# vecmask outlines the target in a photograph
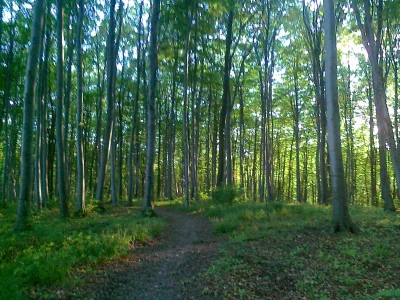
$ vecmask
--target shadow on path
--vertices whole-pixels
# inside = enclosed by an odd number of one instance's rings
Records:
[[[198,275],[204,272],[218,256],[218,251],[216,245],[219,241],[213,237],[211,223],[204,217],[192,214],[177,213],[165,208],[155,208],[157,214],[167,218],[168,222],[167,228],[154,245],[135,248],[134,246],[130,255],[123,261],[108,264],[103,271],[91,278],[90,290],[77,298],[84,299],[197,299],[208,298],[202,294],[204,287]]]

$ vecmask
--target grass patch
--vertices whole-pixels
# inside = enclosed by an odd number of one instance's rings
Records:
[[[255,298],[288,299],[395,299],[399,298],[400,277],[400,261],[397,256],[400,251],[400,244],[394,241],[400,240],[400,214],[386,213],[381,209],[373,208],[350,207],[351,218],[362,228],[358,235],[348,233],[334,234],[331,230],[332,208],[319,205],[270,203],[268,216],[265,204],[234,201],[217,201],[212,198],[206,201],[195,204],[192,210],[200,212],[212,222],[215,234],[227,237],[229,242],[223,245],[220,256],[201,278],[208,287],[202,293],[217,298],[240,298],[251,299]],[[176,208],[182,203],[176,202],[169,205]]]
[[[124,256],[128,253],[130,244],[150,239],[160,233],[164,227],[164,220],[160,218],[145,218],[141,216],[140,208],[120,206],[114,209],[108,206],[105,212],[101,212],[95,209],[89,209],[89,213],[83,217],[77,217],[66,220],[59,219],[59,213],[57,209],[45,210],[42,214],[32,217],[32,231],[17,234],[12,231],[15,220],[16,207],[12,205],[8,208],[1,211],[0,222],[0,291],[2,299],[22,299],[30,297],[33,290],[42,287],[44,293],[41,297],[46,297],[45,290],[51,287],[76,284],[79,279],[79,273],[90,271],[95,265],[107,262]]]

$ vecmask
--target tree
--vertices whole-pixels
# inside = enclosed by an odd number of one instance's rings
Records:
[[[15,230],[20,231],[27,229],[29,225],[30,204],[32,200],[32,153],[33,143],[32,139],[33,135],[34,119],[33,121],[34,107],[35,85],[39,54],[40,50],[41,33],[43,29],[45,5],[46,1],[44,0],[37,0],[34,7],[33,20],[31,30],[31,44],[28,59],[25,78],[23,118],[22,144],[21,155],[21,181]]]
[[[385,140],[381,140],[380,144],[383,146],[384,141],[388,144],[397,185],[398,194],[400,194],[400,160],[398,147],[395,140],[392,123],[390,117],[387,105],[387,98],[385,90],[385,82],[382,64],[382,49],[383,19],[383,0],[379,0],[375,8],[377,19],[375,26],[374,27],[373,20],[371,2],[370,0],[364,0],[364,24],[361,20],[361,14],[356,0],[352,0],[351,4],[357,20],[357,24],[360,30],[363,44],[368,54],[371,68],[377,123],[379,132],[383,135]],[[389,205],[385,207],[385,209],[394,211],[394,205]],[[376,33],[374,30],[376,27]]]
[[[340,117],[338,99],[337,68],[337,53],[336,36],[335,17],[334,0],[324,0],[325,34],[325,44],[326,58],[325,56],[327,113],[328,142],[329,148],[329,159],[331,166],[331,184],[333,200],[332,202],[333,208],[333,228],[334,232],[346,230],[353,232],[358,230],[351,220],[348,209],[348,201],[345,192],[345,181],[342,154],[341,150],[340,127]]]
[[[150,80],[149,85],[149,91],[147,107],[147,133],[146,156],[146,175],[145,190],[143,204],[143,212],[152,211],[154,200],[154,168],[156,131],[157,116],[156,115],[156,92],[157,80],[158,58],[157,52],[158,36],[158,24],[160,12],[160,0],[154,0],[152,4],[151,26],[149,55],[150,59],[150,67],[149,76]]]
[[[65,147],[68,145],[64,145],[63,122],[62,123],[63,117],[64,81],[64,36],[63,32],[64,28],[64,0],[57,0],[57,87],[56,110],[56,138],[57,160],[57,164],[58,194],[60,206],[60,213],[62,218],[69,217],[68,200],[68,196],[66,188],[66,184],[65,159]]]
[[[115,56],[116,58],[115,45],[115,29],[116,25],[115,16],[115,10],[116,0],[111,0],[110,5],[109,30],[108,34],[107,45],[107,120],[103,143],[103,149],[101,158],[100,167],[98,173],[98,179],[96,191],[96,199],[103,203],[104,185],[106,173],[106,168],[112,142],[113,138],[114,116],[115,105],[114,104],[114,85],[116,66],[115,68],[116,63]]]
[[[76,141],[77,153],[77,197],[76,208],[78,212],[83,212],[85,209],[85,190],[84,165],[83,140],[83,77],[82,54],[82,32],[84,13],[84,0],[79,0],[79,6],[78,25],[76,42],[77,48],[77,77],[78,82],[77,95],[76,132],[77,137]]]

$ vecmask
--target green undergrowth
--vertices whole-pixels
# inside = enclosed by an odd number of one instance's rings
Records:
[[[41,214],[32,217],[32,230],[18,234],[13,231],[16,207],[12,205],[6,209],[0,210],[0,299],[25,299],[29,297],[35,297],[35,291],[40,290],[40,298],[47,298],[46,290],[56,286],[78,285],[81,273],[90,272],[95,266],[127,255],[129,248],[132,243],[145,241],[159,234],[164,229],[164,220],[160,218],[146,218],[142,216],[139,207],[126,207],[122,205],[117,208],[106,207],[104,211],[100,210],[97,205],[93,204],[88,206],[88,212],[83,216],[78,216],[65,220],[59,219],[59,213],[57,209],[44,210]]]
[[[251,203],[243,201],[221,203],[212,198],[193,204],[192,212],[200,212],[212,222],[215,235],[227,237],[227,241],[220,250],[220,257],[210,266],[201,279],[207,287],[203,291],[204,296],[210,296],[214,298],[241,299],[400,299],[400,260],[398,256],[400,252],[400,214],[384,212],[382,208],[373,208],[351,207],[350,212],[353,220],[361,229],[359,234],[343,233],[334,234],[331,229],[332,207],[304,204],[268,203],[268,214],[265,203]],[[168,204],[175,209],[183,205],[180,199]]]

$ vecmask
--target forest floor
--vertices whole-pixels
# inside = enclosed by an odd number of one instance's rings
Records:
[[[400,299],[400,260],[398,256],[400,249],[400,219],[398,214],[385,214],[382,210],[355,208],[353,212],[354,219],[361,227],[361,232],[356,235],[349,233],[333,234],[330,229],[330,208],[305,205],[282,206],[272,207],[269,219],[262,204],[248,204],[195,206],[190,209],[183,209],[181,205],[172,205],[168,208],[156,208],[157,213],[167,219],[168,227],[154,242],[132,247],[130,255],[120,261],[106,265],[93,274],[84,289],[75,294],[71,298],[92,299],[364,299]]]
[[[139,202],[133,207],[121,206],[115,209],[108,208],[105,212],[96,213],[94,209],[86,216],[60,220],[55,216],[56,210],[45,211],[42,215],[35,217],[32,231],[16,235],[11,228],[14,208],[6,209],[0,217],[0,299],[190,299],[400,299],[400,213],[384,213],[382,208],[350,207],[350,213],[354,222],[362,228],[358,234],[344,233],[334,234],[331,230],[331,207],[327,206],[271,203],[267,212],[265,204],[248,202],[234,203],[223,203],[210,199],[194,203],[189,209],[184,207],[180,198],[174,201],[159,201],[155,209],[159,217],[151,218],[141,216]]]
[[[155,209],[156,213],[167,220],[167,228],[159,237],[143,244],[132,245],[130,254],[121,260],[107,264],[99,269],[87,279],[87,283],[78,290],[68,292],[63,296],[67,298],[82,299],[189,299],[210,298],[203,293],[206,288],[200,278],[201,276],[218,256],[218,246],[223,240],[213,236],[211,222],[198,214],[177,212],[167,208],[160,207]]]

